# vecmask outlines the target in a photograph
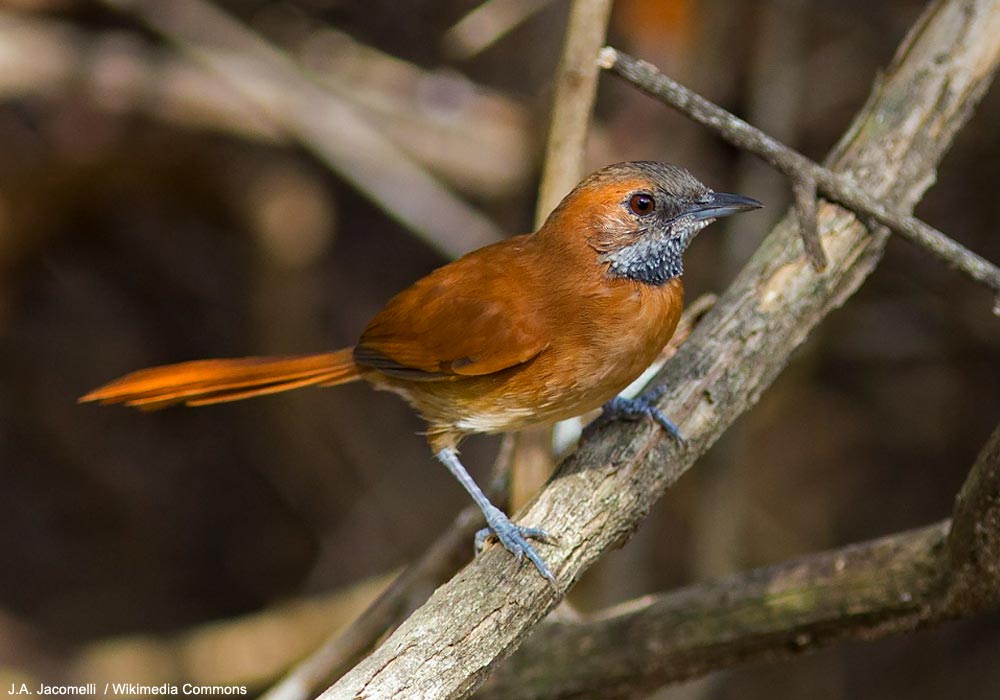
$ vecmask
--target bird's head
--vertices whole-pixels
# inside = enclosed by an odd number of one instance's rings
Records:
[[[588,244],[607,266],[607,275],[658,286],[683,274],[682,256],[690,242],[700,230],[719,218],[762,207],[761,203],[751,198],[733,194],[714,192],[681,167],[657,162],[637,161],[610,165],[589,176],[566,197],[546,224],[576,236],[583,233]]]

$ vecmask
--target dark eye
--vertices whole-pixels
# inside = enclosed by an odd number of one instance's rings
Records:
[[[631,196],[628,202],[628,206],[631,212],[639,216],[645,216],[651,214],[655,208],[655,200],[649,193],[638,193]]]

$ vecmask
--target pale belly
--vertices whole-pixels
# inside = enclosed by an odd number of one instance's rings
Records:
[[[483,392],[484,401],[468,402],[464,416],[454,424],[460,431],[475,433],[492,433],[519,429],[537,423],[549,423],[581,415],[597,408],[618,394],[641,374],[656,358],[662,346],[640,353],[632,352],[626,357],[596,354],[578,362],[576,367],[554,367],[552,363],[546,363],[544,355],[539,357],[533,366],[525,367],[513,381],[502,383]]]

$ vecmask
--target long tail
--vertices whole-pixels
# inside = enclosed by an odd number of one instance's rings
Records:
[[[351,382],[362,377],[353,359],[353,347],[330,353],[296,356],[281,356],[199,360],[138,370],[106,384],[79,398],[80,403],[95,401],[105,404],[121,403],[147,410],[157,409],[180,403],[190,406],[197,406],[232,401],[314,385],[330,386]]]

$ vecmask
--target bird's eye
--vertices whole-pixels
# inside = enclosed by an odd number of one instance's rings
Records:
[[[628,202],[628,206],[631,212],[639,216],[645,216],[651,214],[655,208],[655,201],[651,194],[645,193],[632,194]]]

